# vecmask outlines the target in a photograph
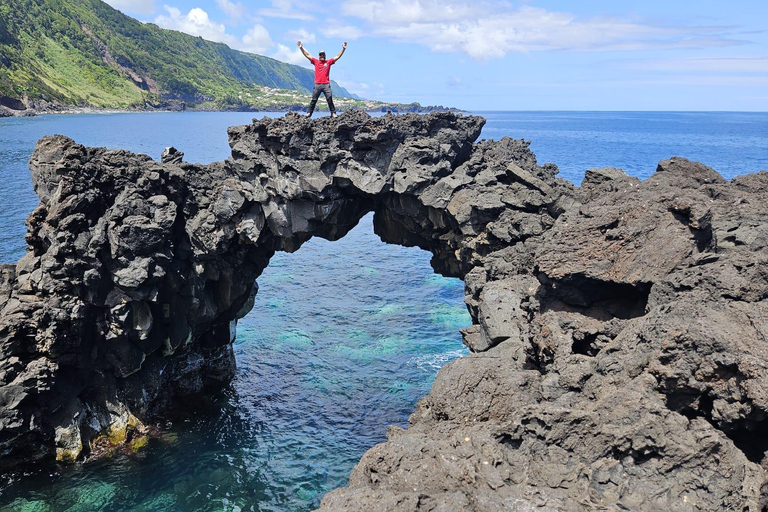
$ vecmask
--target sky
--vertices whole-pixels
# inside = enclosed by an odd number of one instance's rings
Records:
[[[332,69],[331,78],[360,97],[384,101],[453,107],[470,110],[768,111],[768,0],[647,0],[643,2],[607,0],[441,0],[326,0],[319,2],[296,0],[106,0],[110,5],[141,21],[225,43],[234,48],[310,68],[296,44],[299,39],[313,56],[324,49],[329,58],[338,54],[344,41],[349,42],[345,55]]]

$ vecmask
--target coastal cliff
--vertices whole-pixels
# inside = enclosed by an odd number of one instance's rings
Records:
[[[473,325],[462,333],[473,353],[441,369],[430,394],[419,402],[407,429],[391,427],[387,442],[372,448],[352,472],[349,486],[327,494],[320,510],[581,510],[588,508],[648,510],[761,509],[764,504],[768,347],[766,252],[768,172],[744,176],[727,183],[712,169],[677,157],[660,163],[656,174],[642,182],[612,168],[590,170],[580,188],[558,178],[555,165],[539,165],[523,140],[478,141],[483,119],[446,114],[371,117],[350,111],[337,119],[308,120],[293,114],[229,129],[232,158],[205,166],[185,163],[181,152],[170,148],[160,162],[124,151],[86,148],[62,136],[41,139],[29,164],[40,205],[29,217],[28,254],[15,265],[0,266],[0,465],[6,468],[27,459],[75,460],[96,452],[106,443],[132,442],[143,434],[149,422],[181,404],[181,398],[221,387],[233,377],[235,324],[253,306],[254,283],[275,251],[295,251],[312,236],[339,240],[368,212],[374,212],[374,229],[383,241],[428,249],[436,272],[463,278]]]

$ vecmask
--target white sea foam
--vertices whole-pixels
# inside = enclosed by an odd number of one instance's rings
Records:
[[[444,365],[469,353],[469,351],[465,348],[459,349],[447,352],[435,354],[430,354],[414,357],[409,360],[409,364],[413,364],[421,370],[427,372],[435,372],[444,366]]]

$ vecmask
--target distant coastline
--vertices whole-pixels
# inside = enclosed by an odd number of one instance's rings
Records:
[[[236,102],[225,103],[217,102],[209,98],[196,97],[189,100],[177,98],[168,98],[136,105],[120,107],[85,105],[75,105],[38,99],[23,98],[19,99],[0,95],[0,117],[28,117],[45,114],[62,114],[147,112],[305,112],[311,97],[295,92],[262,87],[258,92],[264,95],[258,100],[253,97],[246,97]],[[423,106],[417,102],[407,104],[355,98],[341,97],[335,99],[337,108],[342,111],[361,110],[369,112],[418,113],[445,112],[465,113],[469,111],[453,107],[447,107],[440,105]],[[322,105],[317,112],[327,111],[327,107]],[[270,96],[276,96],[271,101],[263,99]]]
[[[71,114],[102,114],[125,113],[198,112],[252,112],[256,113],[277,112],[301,112],[306,111],[307,105],[291,104],[293,105],[276,105],[260,107],[227,108],[197,107],[188,108],[184,105],[168,105],[155,108],[114,108],[67,106],[57,105],[41,109],[34,108],[14,109],[0,105],[0,118],[17,117],[34,117],[40,115]],[[344,110],[363,110],[367,112],[418,113],[445,112],[465,113],[469,111],[453,107],[409,105],[410,104],[383,104],[372,108],[362,108],[355,106]],[[320,112],[327,112],[327,109],[316,109]]]

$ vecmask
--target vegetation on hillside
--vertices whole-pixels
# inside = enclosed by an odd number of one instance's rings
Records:
[[[244,111],[305,111],[311,99],[311,94],[290,90],[273,88],[266,86],[253,86],[240,91],[235,95],[227,95],[213,105],[204,103],[195,106],[199,109],[208,109]],[[367,111],[420,112],[435,110],[447,110],[442,107],[423,107],[417,102],[407,104],[389,103],[373,100],[345,97],[340,98],[334,97],[334,104],[338,110],[343,111],[354,109]],[[316,111],[327,111],[327,104],[321,96],[317,104]]]
[[[161,106],[169,100],[178,100],[192,107],[201,105],[210,108],[232,108],[237,105],[249,107],[248,100],[259,86],[308,93],[313,86],[313,75],[310,70],[262,56],[236,51],[223,44],[142,23],[119,12],[100,0],[3,0],[0,4],[0,97],[36,101],[43,100],[55,104],[112,108],[138,108]],[[334,83],[335,94],[341,97],[352,95]]]

